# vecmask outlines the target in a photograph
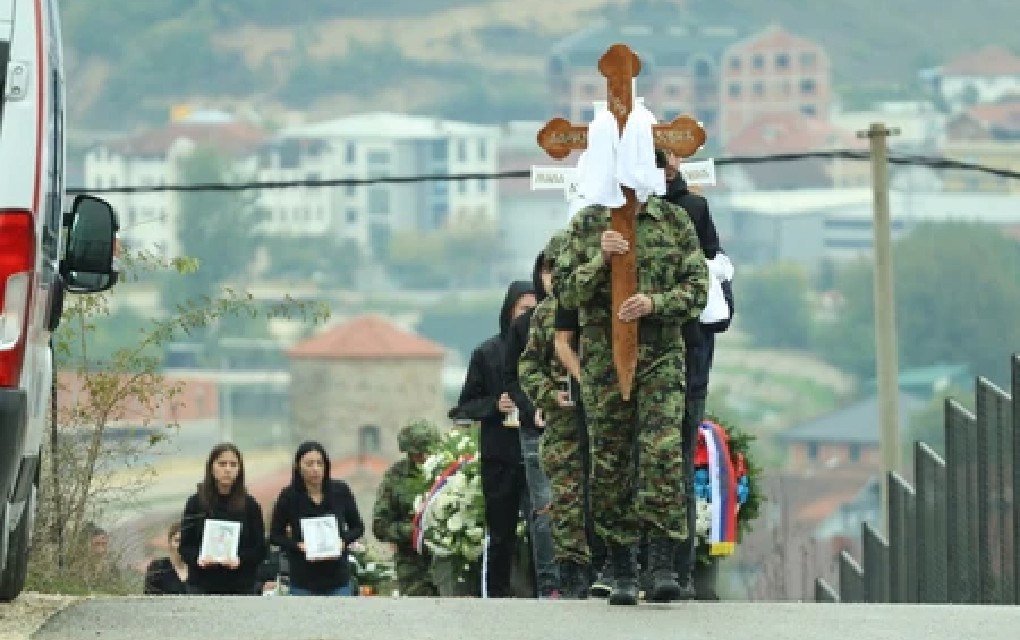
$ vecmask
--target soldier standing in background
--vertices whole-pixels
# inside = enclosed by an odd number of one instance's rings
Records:
[[[439,596],[439,590],[432,580],[430,557],[425,549],[421,555],[413,549],[412,534],[413,502],[419,493],[422,481],[422,465],[428,453],[440,441],[440,433],[436,426],[425,420],[417,420],[403,427],[398,435],[399,450],[407,456],[393,464],[386,472],[379,486],[373,513],[372,526],[373,533],[378,540],[395,545],[394,558],[395,571],[401,595],[414,596]]]

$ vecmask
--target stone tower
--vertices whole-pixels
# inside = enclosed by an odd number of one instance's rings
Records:
[[[398,458],[397,433],[412,418],[425,417],[443,425],[445,413],[441,380],[444,349],[439,345],[400,328],[381,316],[361,316],[331,328],[293,347],[289,352],[291,367],[291,425],[296,440],[315,439],[321,441],[335,461],[355,457],[371,457],[392,460]]]

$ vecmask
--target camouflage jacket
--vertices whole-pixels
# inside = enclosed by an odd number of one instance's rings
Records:
[[[556,300],[554,296],[548,296],[539,303],[532,314],[527,344],[519,360],[518,371],[522,389],[536,407],[541,409],[547,416],[562,410],[556,400],[556,392],[564,386],[560,383],[568,373],[556,356],[554,347],[555,333],[554,323],[556,308]]]
[[[392,465],[385,474],[378,488],[373,512],[372,527],[373,534],[378,540],[395,544],[399,550],[410,550],[412,546],[412,523],[414,502],[424,482],[421,470],[415,466],[405,457]]]
[[[681,341],[679,330],[683,323],[699,316],[707,300],[708,278],[707,266],[693,225],[683,209],[657,197],[651,197],[637,214],[636,243],[638,282],[638,292],[650,295],[654,305],[653,314],[641,319],[641,324],[676,328],[676,340]],[[582,328],[590,326],[607,326],[611,324],[611,299],[610,266],[603,258],[600,245],[602,232],[610,228],[611,209],[603,206],[593,205],[580,210],[572,219],[569,237],[555,264],[553,276],[560,303],[569,309],[578,309]]]

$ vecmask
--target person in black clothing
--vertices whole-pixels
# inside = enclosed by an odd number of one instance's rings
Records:
[[[729,318],[714,325],[704,325],[694,318],[682,327],[686,348],[686,406],[682,425],[683,433],[682,453],[685,464],[687,499],[688,538],[678,545],[674,564],[684,598],[715,599],[714,580],[705,593],[695,593],[694,576],[696,565],[696,500],[693,489],[694,452],[699,426],[705,415],[710,371],[714,354],[715,333],[725,331],[729,323]],[[712,260],[723,250],[705,197],[691,191],[686,181],[678,169],[680,159],[670,152],[657,151],[657,165],[665,170],[668,187],[665,200],[684,208],[695,227],[701,249],[707,260]],[[723,283],[723,290],[732,315],[732,293],[729,281]],[[707,570],[714,571],[717,567],[711,566]]]
[[[351,490],[345,482],[331,478],[330,460],[322,444],[310,441],[300,444],[295,455],[291,483],[281,491],[274,508],[271,521],[270,538],[287,556],[290,581],[290,595],[351,596],[351,579],[347,554],[348,545],[364,535],[364,525]],[[341,542],[341,553],[333,557],[308,560],[302,528],[302,518],[334,517]]]
[[[181,529],[180,522],[173,522],[169,529],[167,539],[169,547],[169,556],[156,559],[150,562],[146,569],[144,580],[144,595],[183,595],[187,592],[185,584],[188,574],[188,567],[180,555]]]
[[[482,487],[485,503],[485,518],[489,530],[488,569],[485,579],[486,593],[489,597],[509,597],[511,589],[511,571],[516,543],[516,530],[520,511],[526,497],[526,483],[517,425],[510,419],[518,408],[505,391],[503,376],[506,339],[512,320],[537,304],[532,282],[514,281],[509,287],[499,315],[500,333],[486,340],[473,351],[457,406],[449,412],[449,418],[480,421],[480,452]],[[521,419],[526,417],[518,410]]]
[[[253,595],[256,569],[266,556],[266,545],[263,515],[260,506],[247,492],[244,482],[244,466],[240,451],[231,443],[221,443],[213,448],[207,460],[205,476],[196,493],[187,500],[181,523],[181,536],[180,553],[188,568],[186,585],[188,594],[241,595]],[[237,522],[241,524],[237,557],[224,562],[215,561],[207,557],[200,557],[206,519]]]
[[[528,341],[531,321],[535,308],[531,307],[513,320],[507,333],[503,374],[504,388],[515,405],[519,408],[521,428],[519,434],[528,492],[528,530],[530,535],[533,567],[536,579],[537,594],[540,598],[557,597],[560,587],[559,572],[555,561],[551,518],[549,512],[549,506],[552,500],[552,488],[548,477],[542,470],[539,458],[539,446],[545,425],[541,412],[524,392],[520,384],[518,365]],[[538,304],[548,296],[552,289],[551,270],[543,251],[538,254],[533,268],[532,282]]]

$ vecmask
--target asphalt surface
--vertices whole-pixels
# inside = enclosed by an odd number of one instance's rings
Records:
[[[731,603],[691,603],[612,608],[603,601],[567,602],[525,600],[417,599],[381,597],[335,598],[259,597],[138,598],[103,598],[80,601],[60,610],[31,637],[40,640],[99,638],[106,640],[137,640],[142,638],[212,640],[244,639],[341,640],[503,640],[527,638],[606,640],[656,639],[781,640],[844,639],[891,640],[968,639],[995,640],[1020,638],[1020,607]]]

